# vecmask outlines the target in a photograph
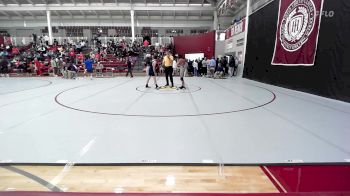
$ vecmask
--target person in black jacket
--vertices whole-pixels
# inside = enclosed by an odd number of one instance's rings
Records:
[[[148,54],[147,53],[145,61],[146,69],[146,73],[148,77],[146,82],[146,86],[144,87],[149,88],[151,88],[148,85],[149,81],[151,78],[152,77],[154,81],[155,87],[157,89],[159,88],[157,84],[156,78],[155,76],[155,72],[157,61],[157,56],[153,56],[153,58],[151,61],[151,56],[152,55]]]
[[[229,76],[233,77],[236,69],[235,57],[233,56],[231,56],[229,63]]]
[[[131,78],[133,77],[132,70],[132,64],[129,58],[128,58],[127,62],[127,66],[128,72],[127,70],[126,77],[127,77],[130,72]]]

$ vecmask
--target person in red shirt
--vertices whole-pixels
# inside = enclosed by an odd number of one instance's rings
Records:
[[[96,53],[95,57],[95,61],[98,62],[100,61],[100,57],[101,57],[100,53]]]
[[[145,40],[143,44],[144,44],[144,47],[148,47],[149,45],[149,44],[148,40]]]
[[[73,48],[71,48],[69,54],[69,55],[71,62],[74,62],[76,54],[75,53]]]
[[[83,63],[84,61],[84,56],[82,52],[80,52],[80,53],[77,57],[78,62],[79,62]]]
[[[12,54],[14,55],[18,55],[20,53],[18,48],[14,47],[13,49],[12,47]]]
[[[42,76],[42,69],[43,65],[36,57],[34,61],[36,72],[37,70],[37,75],[40,76]]]

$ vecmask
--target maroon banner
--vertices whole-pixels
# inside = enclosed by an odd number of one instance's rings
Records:
[[[279,15],[276,36],[275,48],[272,61],[272,65],[303,66],[313,66],[315,59],[317,47],[319,31],[321,19],[319,13],[322,13],[323,0],[280,0]]]

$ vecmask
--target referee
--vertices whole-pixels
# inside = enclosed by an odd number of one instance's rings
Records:
[[[173,78],[173,66],[172,68],[173,64],[173,61],[174,59],[170,52],[167,52],[163,59],[163,64],[165,67],[166,84],[166,86],[169,86],[169,82],[168,77],[170,77],[170,79],[172,86],[170,87],[174,87]]]

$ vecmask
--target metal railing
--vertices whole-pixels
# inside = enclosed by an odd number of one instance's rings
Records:
[[[5,39],[4,37],[5,43],[3,44],[7,45],[12,44],[16,46],[22,46],[29,45],[27,44],[34,42],[33,37],[6,37]],[[82,40],[87,40],[89,45],[93,45],[93,44],[92,40],[88,40],[88,37],[53,37],[52,39],[57,41],[59,45],[66,44],[75,44],[81,41]],[[161,45],[167,45],[172,43],[174,38],[170,37],[151,37],[151,43],[153,44],[158,43]],[[115,41],[113,42],[118,42],[122,40],[126,41],[126,42],[130,43],[132,39],[131,37],[99,37],[98,39],[104,44],[111,40]],[[37,43],[41,42],[45,43],[45,39],[37,37]],[[142,42],[144,38],[140,37],[135,37],[135,41]]]

